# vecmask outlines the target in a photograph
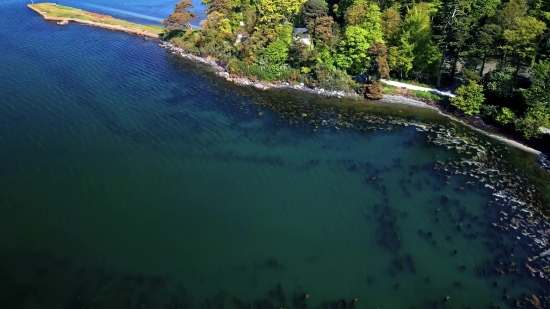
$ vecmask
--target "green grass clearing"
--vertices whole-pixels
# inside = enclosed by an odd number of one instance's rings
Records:
[[[416,97],[430,100],[437,101],[441,101],[442,99],[443,98],[439,95],[433,93],[417,90],[410,90],[410,92],[416,96]]]

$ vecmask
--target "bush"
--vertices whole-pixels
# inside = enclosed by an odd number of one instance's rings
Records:
[[[301,80],[301,74],[299,70],[287,67],[285,67],[285,68],[281,70],[279,79],[283,81],[294,81]]]
[[[288,55],[289,49],[287,44],[282,40],[278,40],[274,42],[269,44],[263,51],[270,63],[279,64],[279,65],[285,62],[285,61],[288,57]]]
[[[216,60],[222,63],[227,63],[231,60],[232,56],[232,47],[230,43],[224,41],[219,44],[215,44],[214,42],[209,42],[205,44],[199,48],[199,55],[202,57],[211,57],[216,58]]]
[[[483,93],[483,86],[478,84],[475,81],[471,80],[467,84],[459,87],[456,92],[456,97],[451,99],[451,104],[456,107],[467,115],[479,114],[483,103],[485,100]]]
[[[478,83],[481,81],[481,77],[476,73],[472,71],[465,69],[463,71],[462,69],[462,74],[465,81],[467,82],[471,80],[476,81],[474,82]]]
[[[368,99],[374,100],[378,100],[383,98],[383,90],[382,86],[380,82],[376,82],[372,84],[365,84],[363,85],[364,91],[364,96]]]
[[[497,111],[497,112],[494,118],[497,122],[504,125],[512,123],[515,119],[516,117],[513,111],[506,107],[504,107]]]
[[[538,137],[543,133],[540,131],[540,127],[545,127],[550,128],[550,111],[544,108],[536,107],[532,107],[527,110],[523,118],[516,121],[516,129],[522,133],[525,138],[529,139],[534,137]]]
[[[266,81],[273,81],[279,79],[281,72],[280,67],[273,65],[261,66],[256,63],[249,63],[233,58],[228,62],[228,68],[231,74],[241,75],[247,77],[255,78]]]
[[[483,105],[481,109],[481,113],[485,116],[493,118],[495,118],[497,114],[499,111],[498,107],[493,105]]]
[[[515,96],[518,91],[515,81],[514,76],[515,72],[515,68],[507,66],[490,72],[486,74],[483,79],[483,83],[488,95],[493,96],[499,98],[509,98]]]
[[[343,90],[345,91],[350,89],[351,78],[349,77],[345,71],[335,70],[331,70],[326,66],[321,64],[317,64],[313,69],[313,75],[317,82],[316,85],[317,87],[329,90]]]

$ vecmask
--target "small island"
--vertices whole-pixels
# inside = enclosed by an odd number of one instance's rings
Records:
[[[74,22],[108,29],[112,30],[121,31],[132,34],[137,35],[154,38],[159,38],[165,27],[152,25],[144,25],[130,22],[114,18],[111,16],[88,12],[83,10],[51,3],[40,3],[38,4],[29,4],[28,7],[41,15],[46,20],[57,21],[61,24],[66,24],[69,22]]]

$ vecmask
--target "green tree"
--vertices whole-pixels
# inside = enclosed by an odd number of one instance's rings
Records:
[[[401,18],[397,8],[391,7],[384,11],[381,16],[381,27],[383,31],[383,37],[386,42],[394,44],[396,41],[401,30]]]
[[[471,20],[470,16],[471,6],[467,0],[450,0],[444,2],[435,15],[434,31],[435,30],[434,36],[437,40],[442,52],[438,70],[437,85],[440,85],[446,59],[451,55],[453,59],[452,68],[452,74],[453,76],[460,51],[470,36],[469,30],[471,26]]]
[[[483,79],[483,84],[489,96],[499,99],[506,98],[511,98],[516,95],[518,90],[516,84],[514,76],[515,72],[515,68],[508,66],[502,66],[496,70],[490,72],[485,75]]]
[[[341,68],[343,67],[337,62],[343,60],[338,58],[340,57],[335,56],[333,50],[326,46],[320,45],[322,46],[317,46],[317,54],[316,63],[325,67],[330,71],[333,71],[337,69],[337,66]]]
[[[350,7],[355,4],[357,0],[339,0],[335,5],[334,3],[333,10],[334,14],[339,18],[342,18]]]
[[[277,23],[281,21],[287,21],[291,20],[294,15],[298,13],[300,9],[305,2],[305,0],[259,0],[257,5],[257,9],[260,15],[260,21],[266,23]]]
[[[214,11],[207,15],[206,19],[200,22],[202,33],[216,44],[219,44],[222,40],[227,39],[233,40],[234,38],[231,27],[229,19],[225,18],[223,13]]]
[[[232,11],[232,5],[231,0],[214,0],[210,2],[209,1],[207,9],[207,13],[217,12],[222,14],[222,15],[226,17],[229,16]]]
[[[305,71],[308,71],[315,63],[317,55],[317,51],[311,48],[299,40],[294,40],[289,47],[288,58],[288,62],[292,67],[301,69],[306,67]]]
[[[451,99],[451,104],[456,107],[467,115],[473,115],[479,113],[484,102],[485,98],[483,94],[483,86],[478,84],[471,80],[467,84],[462,86],[457,89],[456,93],[456,97]]]
[[[502,107],[497,113],[494,118],[498,123],[505,125],[512,123],[514,121],[516,116],[512,110],[506,107]]]
[[[426,77],[430,77],[437,74],[437,67],[440,54],[436,46],[433,42],[431,36],[431,15],[433,11],[432,6],[426,3],[421,3],[409,9],[403,21],[402,26],[403,31],[401,41],[402,49],[405,50],[412,46],[413,48],[412,54],[413,56],[411,72],[418,78]]]
[[[351,74],[359,74],[365,71],[368,58],[367,51],[372,44],[382,41],[381,33],[373,32],[359,26],[350,26],[345,29],[342,40],[339,47],[339,53],[335,55],[339,67],[346,70]]]
[[[370,46],[378,42],[382,42],[381,19],[381,14],[378,6],[373,3],[368,3],[364,0],[360,0],[348,9],[345,16],[346,25],[338,51],[339,51],[335,56],[335,60],[338,66],[351,74],[356,74],[363,73],[366,68],[368,57],[367,52]]]
[[[165,19],[162,23],[168,30],[173,31],[173,30],[190,29],[191,27],[190,22],[198,17],[197,14],[193,13],[188,10],[190,8],[194,8],[194,7],[189,0],[182,0],[175,5],[174,12],[169,17]]]
[[[367,18],[367,1],[359,1],[347,9],[344,16],[345,26],[362,26],[365,22]]]
[[[310,23],[314,23],[316,19],[327,16],[328,12],[328,8],[322,0],[309,0],[305,2],[300,11],[304,25],[309,25]]]
[[[289,47],[286,42],[282,40],[278,40],[271,43],[265,48],[264,53],[266,55],[269,62],[271,64],[281,65],[286,61],[288,57]]]
[[[516,126],[517,130],[521,132],[525,138],[530,139],[535,137],[539,137],[542,133],[540,129],[541,127],[550,128],[550,110],[542,107],[530,107],[526,112],[522,119],[516,122]]]
[[[531,16],[526,16],[524,17],[515,19],[508,29],[504,30],[503,36],[506,43],[502,48],[504,50],[508,53],[515,55],[518,70],[522,60],[533,58],[536,54],[537,50],[537,38],[543,33],[547,26],[542,22]]]
[[[410,41],[410,33],[405,31],[401,36],[399,42],[398,46],[393,46],[389,48],[388,55],[388,63],[390,70],[398,72],[401,79],[408,75],[409,71],[413,68],[414,54],[414,45]]]
[[[512,27],[516,20],[525,17],[527,13],[527,8],[525,0],[511,0],[503,5],[502,9],[496,14],[496,20],[499,25],[504,29],[508,29]]]
[[[501,0],[468,0],[470,6],[471,14],[471,18],[476,21],[485,17],[492,17],[496,15],[497,10],[501,4]]]
[[[379,6],[375,3],[368,2],[365,0],[363,0],[365,8],[365,20],[362,26],[366,29],[371,33],[371,38],[373,42],[377,42],[382,41],[382,36],[383,38],[381,27],[381,12]]]
[[[532,67],[531,87],[522,92],[525,99],[528,106],[535,108],[550,109],[550,60],[546,60],[544,61],[540,61]]]
[[[482,62],[480,68],[479,75],[483,77],[486,62],[488,56],[496,50],[495,46],[501,37],[503,32],[502,27],[496,24],[488,23],[483,26],[477,33],[476,41],[474,45],[476,46],[482,58]]]
[[[245,22],[245,26],[244,27],[246,31],[250,34],[253,33],[256,28],[257,24],[258,26],[259,18],[258,13],[255,7],[247,6],[246,6],[243,13],[243,18]]]

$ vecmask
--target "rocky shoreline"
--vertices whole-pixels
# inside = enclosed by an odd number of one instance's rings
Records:
[[[332,91],[319,88],[310,88],[302,84],[297,85],[286,82],[274,83],[255,81],[245,77],[239,77],[231,75],[226,69],[214,61],[190,54],[182,49],[175,46],[169,42],[164,41],[159,44],[160,47],[170,50],[172,54],[176,54],[186,59],[209,66],[215,69],[216,75],[227,80],[228,81],[241,86],[251,86],[255,88],[263,90],[274,89],[290,89],[311,94],[329,97],[343,98],[344,97],[356,99],[364,99],[355,92],[336,91]],[[392,95],[384,95],[380,102],[397,104],[401,104],[437,110],[441,109],[418,100],[402,96]]]
[[[176,54],[186,59],[209,66],[215,69],[216,75],[228,81],[241,86],[251,86],[261,90],[276,89],[291,89],[316,95],[339,98],[346,97],[356,99],[363,99],[358,94],[350,92],[338,91],[330,91],[322,89],[312,89],[302,84],[297,85],[286,82],[278,83],[271,83],[259,81],[254,81],[248,78],[232,76],[226,69],[214,61],[190,54],[184,50],[175,46],[169,42],[164,41],[159,44],[159,46],[168,50],[173,54]],[[437,111],[442,115],[467,126],[474,130],[501,141],[529,152],[539,155],[542,162],[547,162],[546,156],[542,152],[510,138],[504,137],[494,132],[490,132],[478,127],[466,119],[462,119],[450,113],[447,113],[445,109],[438,106],[429,104],[409,97],[394,95],[384,95],[383,99],[378,101],[391,104],[400,104],[430,109]]]
[[[227,70],[214,61],[190,54],[168,42],[164,41],[158,45],[172,52],[172,54],[176,54],[191,61],[204,64],[215,69],[216,75],[227,80],[228,81],[241,86],[250,86],[261,90],[276,89],[291,89],[312,94],[339,98],[346,97],[358,99],[361,97],[354,92],[334,91],[327,90],[320,88],[312,89],[303,84],[297,85],[286,82],[274,83],[259,81],[254,81],[245,77],[239,77],[231,75]]]

